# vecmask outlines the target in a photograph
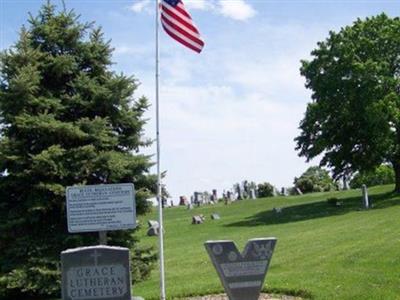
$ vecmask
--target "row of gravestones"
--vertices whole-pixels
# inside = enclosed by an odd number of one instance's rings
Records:
[[[207,192],[196,192],[191,196],[190,201],[184,196],[179,196],[179,205],[182,206],[192,207],[194,205],[199,206],[203,204],[215,204],[218,200],[217,194],[217,190],[213,189],[211,195]],[[245,198],[254,199],[258,198],[258,193],[256,188],[250,187],[246,187],[244,183],[242,184],[236,184],[233,189],[234,190],[223,191],[222,198],[226,201],[232,201]],[[288,189],[283,187],[279,193],[275,187],[273,191],[274,196],[280,195],[287,196],[289,195]],[[299,195],[303,194],[299,188],[294,188],[294,192]],[[170,205],[173,206],[172,200]]]

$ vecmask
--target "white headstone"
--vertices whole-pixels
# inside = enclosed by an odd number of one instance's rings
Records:
[[[367,188],[365,184],[363,184],[362,187],[362,195],[364,207],[367,209],[369,208],[369,201]]]

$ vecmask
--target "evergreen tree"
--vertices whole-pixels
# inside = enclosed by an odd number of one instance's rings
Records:
[[[151,143],[143,137],[143,127],[146,122],[142,115],[149,106],[145,97],[134,98],[133,94],[137,88],[138,80],[110,71],[112,50],[110,43],[104,40],[101,30],[92,24],[81,23],[73,11],[57,12],[54,6],[49,3],[42,7],[37,17],[30,17],[28,28],[22,28],[19,39],[13,47],[1,53],[0,60],[0,251],[0,298],[25,299],[31,296],[59,296],[60,282],[59,257],[63,249],[97,244],[97,233],[68,234],[66,220],[65,187],[79,184],[94,184],[134,182],[136,190],[137,213],[144,213],[150,208],[146,199],[154,193],[156,177],[148,173],[152,163],[149,156],[139,154],[140,149]],[[109,232],[109,243],[131,248],[133,280],[137,281],[146,276],[156,258],[151,249],[139,249],[132,230]]]

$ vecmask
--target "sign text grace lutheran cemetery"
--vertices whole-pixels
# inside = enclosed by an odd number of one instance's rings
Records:
[[[72,233],[130,229],[136,227],[136,207],[135,202],[134,187],[132,183],[124,183],[122,184],[90,185],[82,186],[76,186],[68,187],[66,192],[67,204],[68,231]]]

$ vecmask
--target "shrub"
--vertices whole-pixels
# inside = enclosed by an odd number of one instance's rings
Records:
[[[273,185],[267,182],[262,183],[258,184],[258,197],[270,197],[274,196],[274,189],[275,189]]]
[[[295,178],[294,182],[295,188],[299,188],[303,193],[320,192],[329,191],[337,189],[337,186],[332,179],[327,171],[317,166],[315,166],[307,169],[299,178]]]

